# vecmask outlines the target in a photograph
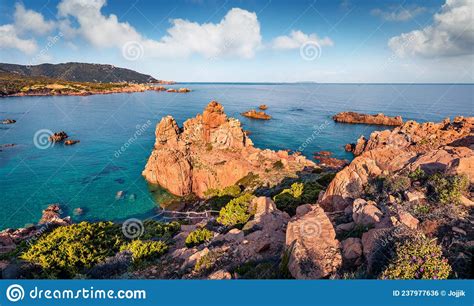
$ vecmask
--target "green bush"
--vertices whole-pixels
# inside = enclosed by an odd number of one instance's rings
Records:
[[[122,234],[119,227],[110,222],[100,222],[96,223],[80,222],[82,223],[56,228],[50,233],[42,237],[21,256],[22,259],[41,266],[46,273],[51,277],[71,277],[85,269],[89,268],[108,257],[116,253],[124,242]]]
[[[252,214],[249,210],[249,206],[250,202],[254,197],[251,193],[245,193],[239,197],[232,200],[224,207],[220,210],[218,219],[216,220],[220,223],[227,226],[232,226],[246,223],[250,218]]]
[[[442,248],[437,244],[435,239],[430,239],[420,236],[407,241],[403,243],[396,243],[396,254],[394,260],[392,260],[386,270],[382,272],[381,277],[383,279],[447,279],[451,271],[451,268],[447,260],[442,255]]]
[[[426,178],[426,174],[425,173],[421,168],[417,168],[416,170],[409,173],[408,176],[409,178],[413,180],[418,181],[422,180]]]
[[[219,253],[218,253],[214,251],[209,251],[209,252],[198,259],[195,265],[194,270],[194,271],[199,272],[205,271],[211,269],[219,258]]]
[[[303,204],[307,204],[316,203],[319,194],[323,187],[316,182],[308,182],[304,183],[298,182],[292,184],[291,188],[285,189],[275,196],[274,195],[273,199],[278,209],[286,212],[291,215],[295,215],[297,207]]]
[[[153,220],[147,220],[143,222],[144,230],[143,235],[139,238],[142,240],[170,240],[180,229],[180,223],[175,221],[167,223],[157,221]]]
[[[151,260],[157,258],[166,252],[168,248],[166,244],[162,241],[147,241],[135,240],[123,246],[119,249],[122,251],[127,250],[131,251],[134,263],[142,263],[145,261]]]
[[[392,176],[383,178],[383,190],[388,193],[403,193],[403,192],[411,187],[411,181],[409,177],[401,175],[394,175],[396,176]]]
[[[428,185],[435,200],[443,204],[459,204],[461,195],[468,190],[469,186],[469,182],[468,178],[464,175],[460,175],[446,176],[440,173],[436,173],[428,178]]]
[[[192,247],[211,240],[214,236],[213,232],[205,228],[201,228],[193,231],[189,233],[185,241],[186,246],[188,247]]]

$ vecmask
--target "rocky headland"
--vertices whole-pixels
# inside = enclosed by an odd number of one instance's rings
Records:
[[[125,224],[96,223],[62,224],[51,230],[45,230],[27,247],[21,244],[23,237],[13,233],[26,230],[7,230],[0,233],[0,244],[5,248],[0,263],[0,267],[21,266],[15,277],[30,277],[40,269],[56,277],[196,279],[280,279],[284,278],[313,279],[327,278],[338,279],[369,278],[392,279],[427,279],[472,278],[473,238],[474,118],[457,118],[439,123],[422,123],[408,122],[393,130],[375,132],[363,144],[357,157],[338,172],[326,172],[304,157],[284,151],[277,152],[255,148],[243,131],[238,120],[225,116],[223,106],[213,100],[202,113],[186,121],[181,129],[171,116],[163,117],[156,129],[156,142],[143,174],[149,182],[158,183],[176,195],[196,194],[199,199],[182,197],[183,201],[193,201],[193,210],[176,215],[180,221],[167,223],[148,220],[142,222],[142,233],[132,238],[120,234],[120,226],[124,232]],[[50,247],[58,241],[69,241],[60,249]],[[85,265],[76,254],[90,256]],[[63,256],[69,261],[67,265],[55,259]],[[54,210],[47,214],[59,220]],[[94,238],[97,233],[102,233],[100,241]],[[318,156],[331,157],[326,151]]]
[[[374,115],[368,114],[364,114],[353,112],[341,112],[332,117],[335,122],[345,123],[358,124],[385,125],[390,126],[399,126],[403,124],[402,117],[398,116],[392,117],[387,116],[381,113]]]
[[[201,197],[210,189],[221,189],[235,184],[240,180],[250,176],[254,177],[265,184],[276,184],[286,177],[294,176],[306,166],[316,166],[313,162],[298,154],[290,154],[286,151],[274,151],[255,148],[251,140],[246,134],[237,119],[227,117],[221,104],[212,100],[202,114],[198,114],[195,118],[188,119],[181,129],[171,116],[164,117],[156,127],[156,140],[153,151],[143,172],[145,179],[150,182],[158,184],[172,193],[181,196],[193,193]]]

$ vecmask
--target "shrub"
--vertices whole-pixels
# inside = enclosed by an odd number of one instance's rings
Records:
[[[205,228],[201,228],[203,229],[197,229],[189,233],[185,241],[186,246],[188,247],[192,247],[211,240],[214,236],[213,232]]]
[[[290,188],[284,190],[275,196],[273,198],[278,209],[282,210],[286,212],[291,215],[295,215],[297,207],[303,204],[316,202],[320,191],[322,190],[322,186],[315,182],[308,182],[304,183],[293,183]]]
[[[249,206],[250,202],[254,197],[251,193],[245,193],[239,197],[232,200],[224,207],[220,210],[218,219],[216,220],[220,223],[227,226],[232,226],[246,223],[250,218],[252,214],[249,210]]]
[[[432,195],[434,196],[434,200],[438,201],[443,204],[459,204],[461,195],[468,190],[469,182],[466,176],[464,175],[445,176],[439,173],[436,173],[428,178],[428,185],[431,190]]]
[[[401,193],[411,187],[411,181],[407,176],[399,175],[395,175],[397,176],[392,176],[383,178],[383,190],[388,193]]]
[[[129,250],[132,254],[132,256],[134,263],[142,263],[146,261],[154,259],[160,256],[166,252],[168,248],[166,244],[162,241],[148,241],[134,240],[126,245],[124,245],[119,249],[122,251]]]
[[[448,263],[447,259],[443,258],[441,247],[437,244],[435,239],[430,239],[420,236],[404,242],[404,243],[396,243],[396,254],[394,259],[389,264],[386,270],[381,273],[381,278],[386,279],[447,279],[451,271],[451,267]]]
[[[22,259],[36,264],[42,267],[44,271],[52,277],[71,277],[112,255],[119,250],[121,244],[123,244],[122,235],[119,227],[110,222],[100,222],[96,223],[80,222],[82,223],[57,228],[50,233],[42,237],[21,256]]]
[[[170,240],[180,229],[180,223],[175,221],[167,223],[165,223],[153,220],[147,220],[143,223],[144,229],[143,235],[139,238],[143,240]]]
[[[325,174],[317,180],[318,183],[325,187],[327,187],[334,178],[336,174],[337,173],[327,173]]]
[[[416,170],[409,173],[408,176],[409,178],[413,180],[418,181],[422,180],[426,178],[426,174],[425,173],[421,168],[417,168]]]
[[[237,197],[241,192],[241,188],[237,185],[232,185],[221,189],[214,189],[212,188],[205,191],[204,195],[209,198],[215,197],[219,197],[228,196]]]

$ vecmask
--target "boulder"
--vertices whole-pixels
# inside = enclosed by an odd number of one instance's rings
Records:
[[[363,254],[362,247],[362,243],[360,238],[347,238],[341,242],[343,259],[350,263],[359,263],[361,262],[360,258],[361,258]]]
[[[359,198],[353,202],[353,212],[352,216],[355,223],[360,225],[367,226],[372,226],[379,222],[380,222],[381,218],[383,214],[377,207],[375,202],[371,201],[367,201],[363,199]]]
[[[292,276],[298,279],[314,279],[325,278],[336,272],[342,263],[342,259],[339,241],[335,238],[336,236],[333,226],[322,208],[316,204],[311,211],[299,217],[295,216],[288,224],[286,235],[286,245],[290,252],[288,267]]]
[[[398,217],[400,221],[400,222],[409,228],[415,230],[418,228],[419,220],[411,215],[411,214],[405,211],[401,211],[398,213]]]
[[[262,111],[250,110],[241,114],[241,115],[252,119],[269,120],[271,119],[271,116]]]

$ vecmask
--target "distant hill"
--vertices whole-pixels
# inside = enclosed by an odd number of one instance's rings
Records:
[[[159,82],[158,80],[149,75],[139,73],[135,71],[128,69],[116,67],[112,65],[81,63],[70,62],[72,63],[50,64],[43,64],[31,66],[20,65],[14,64],[0,63],[0,71],[15,73],[24,76],[34,77],[38,76],[69,81],[81,82],[114,83],[120,82],[139,83],[150,83]]]

